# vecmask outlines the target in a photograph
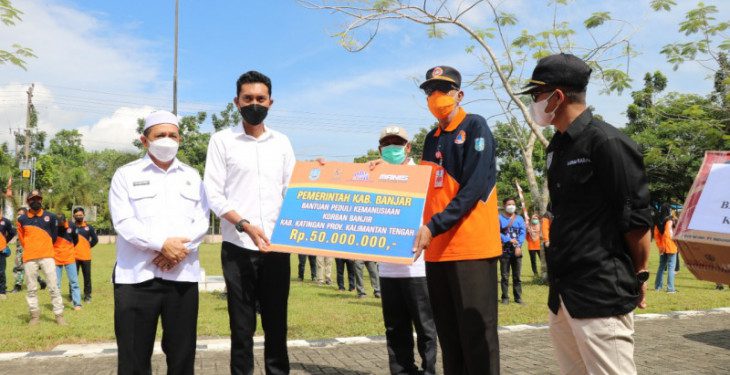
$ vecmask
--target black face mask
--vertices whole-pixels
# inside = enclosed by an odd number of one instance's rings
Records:
[[[263,122],[267,115],[268,111],[268,107],[262,105],[256,104],[249,104],[251,105],[244,106],[240,108],[240,112],[245,122],[250,125],[259,125]]]
[[[42,203],[39,201],[34,201],[29,204],[30,208],[36,211],[41,209],[42,207]]]
[[[84,219],[83,217],[75,217],[75,221],[78,223],[82,223]]]

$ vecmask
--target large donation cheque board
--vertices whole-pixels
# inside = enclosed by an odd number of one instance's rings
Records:
[[[675,231],[675,239],[688,269],[699,279],[726,284],[730,284],[730,151],[710,151],[705,154],[703,163],[687,197]]]
[[[318,162],[297,162],[271,240],[271,250],[303,254],[404,264],[412,264],[414,240],[420,226],[431,172],[431,167],[381,164],[370,170],[367,164],[329,162],[323,165]]]

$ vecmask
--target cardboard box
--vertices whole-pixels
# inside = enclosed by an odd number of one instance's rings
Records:
[[[730,151],[707,151],[703,163],[686,199],[682,212],[678,220],[674,238],[677,244],[681,255],[687,267],[697,279],[730,285]]]

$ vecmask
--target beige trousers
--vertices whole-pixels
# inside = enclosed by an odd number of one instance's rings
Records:
[[[562,301],[557,315],[549,312],[549,322],[551,339],[556,352],[556,357],[562,374],[567,375],[590,374],[604,374],[631,375],[637,373],[633,357],[634,341],[633,337],[634,329],[633,313],[623,315],[601,318],[577,319],[571,318]]]
[[[41,312],[38,305],[37,291],[39,287],[37,279],[40,270],[45,274],[48,288],[51,296],[51,301],[53,308],[54,315],[59,315],[63,313],[64,308],[60,290],[58,286],[57,279],[55,262],[53,258],[42,258],[27,261],[24,264],[25,275],[27,287],[27,292],[26,299],[31,313]]]
[[[331,257],[316,256],[317,272],[317,281],[320,283],[332,283],[331,275],[332,269],[332,265],[335,260]]]

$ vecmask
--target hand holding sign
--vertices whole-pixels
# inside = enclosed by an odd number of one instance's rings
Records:
[[[319,160],[315,162],[298,162],[296,166],[282,206],[281,212],[271,239],[271,250],[303,254],[408,264],[413,262],[415,240],[421,223],[430,174],[430,167],[382,164],[374,172],[368,164],[341,163]]]
[[[420,228],[416,238],[413,251],[414,255],[414,261],[417,260],[429,245],[432,239],[432,234],[430,230],[427,226],[423,225]]]

